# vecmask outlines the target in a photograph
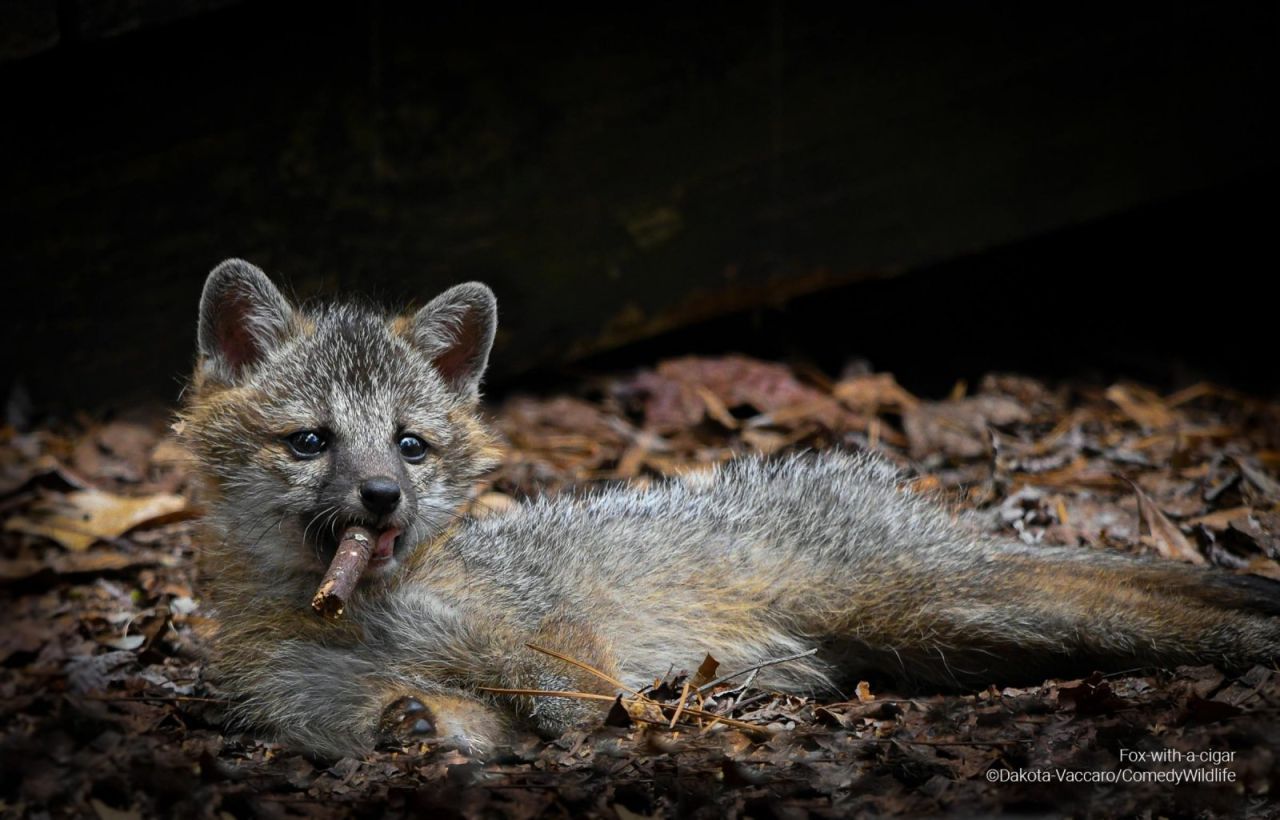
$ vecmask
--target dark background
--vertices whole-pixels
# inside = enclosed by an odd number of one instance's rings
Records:
[[[731,350],[808,358],[833,373],[860,356],[926,394],[993,368],[1104,379],[1124,375],[1170,386],[1204,376],[1271,393],[1280,383],[1275,365],[1278,22],[1276,4],[1058,6],[1007,3],[845,5],[751,2],[718,5],[350,4],[129,0],[0,4],[0,225],[2,390],[20,383],[37,407],[97,407],[139,398],[174,399],[193,355],[195,310],[203,275],[220,259],[237,254],[258,263],[304,298],[357,290],[388,302],[423,301],[450,283],[477,277],[495,286],[504,316],[491,385],[496,391],[543,382],[552,373],[636,364],[664,354]]]

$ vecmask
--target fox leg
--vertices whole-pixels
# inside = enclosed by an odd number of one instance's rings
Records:
[[[610,681],[618,678],[615,656],[607,640],[595,629],[568,615],[554,612],[541,621],[538,629],[523,642],[514,647],[497,666],[498,672],[493,687],[584,693],[590,695],[616,695],[621,688]],[[598,723],[608,704],[598,699],[539,696],[517,696],[515,707],[517,714],[532,728],[544,737],[554,737],[575,726]],[[594,674],[576,665],[531,648],[531,645],[555,652],[598,671],[600,675]]]
[[[330,756],[360,756],[372,750],[379,741],[423,740],[481,755],[506,739],[510,727],[498,711],[469,693],[400,671],[382,660],[347,649],[328,647],[297,640],[278,643],[264,653],[239,653],[222,658],[221,671],[238,681],[240,699],[232,706],[230,718],[242,726],[268,729],[281,742]]]

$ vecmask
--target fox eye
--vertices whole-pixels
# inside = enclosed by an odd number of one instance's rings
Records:
[[[300,459],[309,459],[317,457],[327,448],[328,442],[324,435],[318,431],[304,430],[288,435],[285,440],[294,456]]]
[[[398,445],[401,454],[404,459],[412,463],[416,463],[422,461],[425,457],[428,450],[428,446],[422,438],[412,434],[404,434],[399,438]]]

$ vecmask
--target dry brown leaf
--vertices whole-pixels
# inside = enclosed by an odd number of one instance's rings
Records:
[[[741,434],[743,441],[759,452],[765,455],[770,455],[779,451],[796,440],[795,434],[785,434],[769,430],[751,429],[745,429]]]
[[[660,432],[675,432],[694,426],[709,416],[723,422],[726,413],[730,419],[734,408],[749,406],[769,418],[774,426],[787,426],[797,421],[817,423],[834,430],[859,425],[854,417],[832,397],[798,380],[790,369],[782,365],[733,355],[721,357],[685,357],[663,361],[654,371],[641,373],[630,382],[628,389],[644,396],[645,427]],[[719,405],[712,411],[706,399],[708,393],[718,399]]]
[[[1122,412],[1141,427],[1152,430],[1159,430],[1177,426],[1178,416],[1166,407],[1162,399],[1156,394],[1136,386],[1115,384],[1108,388],[1105,394],[1106,398],[1116,405]]]
[[[859,702],[864,703],[873,702],[875,697],[871,690],[870,685],[867,681],[860,681],[857,685],[855,692],[857,698]]]
[[[1245,571],[1251,574],[1266,577],[1280,582],[1280,563],[1272,559],[1260,556],[1252,558],[1245,567]]]
[[[689,680],[690,685],[695,688],[699,688],[705,685],[714,679],[720,663],[708,653],[693,676]]]
[[[913,458],[923,458],[938,451],[955,458],[973,458],[986,455],[990,448],[988,427],[1029,422],[1031,417],[1027,410],[1013,400],[998,396],[976,396],[968,398],[938,402],[921,403],[907,411],[903,417],[903,426],[910,444],[910,450]]]
[[[739,426],[738,420],[733,416],[729,410],[717,395],[703,385],[692,385],[695,392],[704,404],[706,415],[729,430],[736,430]]]
[[[1270,476],[1248,459],[1235,456],[1234,460],[1246,478],[1271,501],[1280,501],[1280,483]]]
[[[1145,523],[1151,534],[1151,545],[1164,557],[1202,565],[1207,563],[1205,558],[1199,552],[1146,494],[1131,480],[1129,483],[1136,495],[1139,513],[1139,531]]]
[[[900,386],[891,373],[878,373],[858,376],[838,382],[832,390],[834,396],[852,410],[859,413],[875,415],[885,411],[902,412],[919,404],[919,399]]]
[[[89,801],[98,820],[140,820],[141,814],[138,810],[132,807],[124,810],[115,809],[109,806],[97,798],[94,798]]]
[[[1121,489],[1124,481],[1100,467],[1093,465],[1083,456],[1077,456],[1072,462],[1058,469],[1039,473],[1016,473],[1014,488],[1024,485],[1062,489],[1094,488],[1099,489]]]
[[[135,497],[121,496],[97,490],[84,490],[46,499],[30,509],[28,515],[11,517],[5,524],[6,530],[47,537],[74,551],[84,551],[97,540],[116,538],[139,526],[173,518],[187,510],[187,500],[180,495],[158,494]]]
[[[1212,529],[1220,530],[1225,529],[1235,520],[1246,517],[1251,513],[1251,508],[1244,506],[1239,506],[1199,516],[1185,520],[1188,525],[1193,526],[1201,524]]]
[[[1168,407],[1172,408],[1206,397],[1220,398],[1226,401],[1237,402],[1244,402],[1247,398],[1244,394],[1207,382],[1199,382],[1172,394],[1164,398],[1164,404]]]
[[[627,448],[619,459],[614,471],[614,478],[629,479],[639,475],[643,468],[649,451],[643,444],[636,444]]]
[[[0,582],[19,581],[49,570],[58,575],[83,574],[93,574],[146,566],[175,566],[178,560],[170,556],[150,551],[125,553],[106,550],[91,551],[55,554],[44,560],[32,558],[0,559]]]

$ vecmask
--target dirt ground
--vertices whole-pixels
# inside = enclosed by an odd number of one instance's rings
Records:
[[[422,747],[381,751],[365,759],[319,760],[245,734],[223,734],[218,720],[227,698],[203,673],[202,657],[217,620],[201,593],[193,531],[199,511],[184,455],[167,435],[167,413],[155,408],[34,423],[15,411],[0,433],[0,608],[0,815],[39,817],[324,817],[392,815],[530,817],[822,817],[864,814],[1280,816],[1280,673],[1270,667],[1145,669],[1014,689],[997,680],[983,691],[960,695],[895,692],[869,680],[834,704],[754,689],[749,672],[715,686],[673,718],[681,695],[735,669],[655,669],[649,717],[616,707],[597,729],[543,742],[530,737],[484,763]],[[1280,405],[1202,383],[1165,396],[1136,385],[1045,384],[1022,376],[994,375],[938,401],[923,401],[901,388],[891,375],[852,365],[837,379],[805,366],[723,357],[670,359],[638,372],[587,379],[565,394],[510,398],[490,410],[508,445],[505,464],[477,491],[476,514],[495,515],[529,495],[575,491],[601,481],[655,481],[751,451],[777,453],[834,447],[878,450],[900,465],[912,490],[937,496],[987,529],[1028,542],[1146,553],[1280,579]]]

